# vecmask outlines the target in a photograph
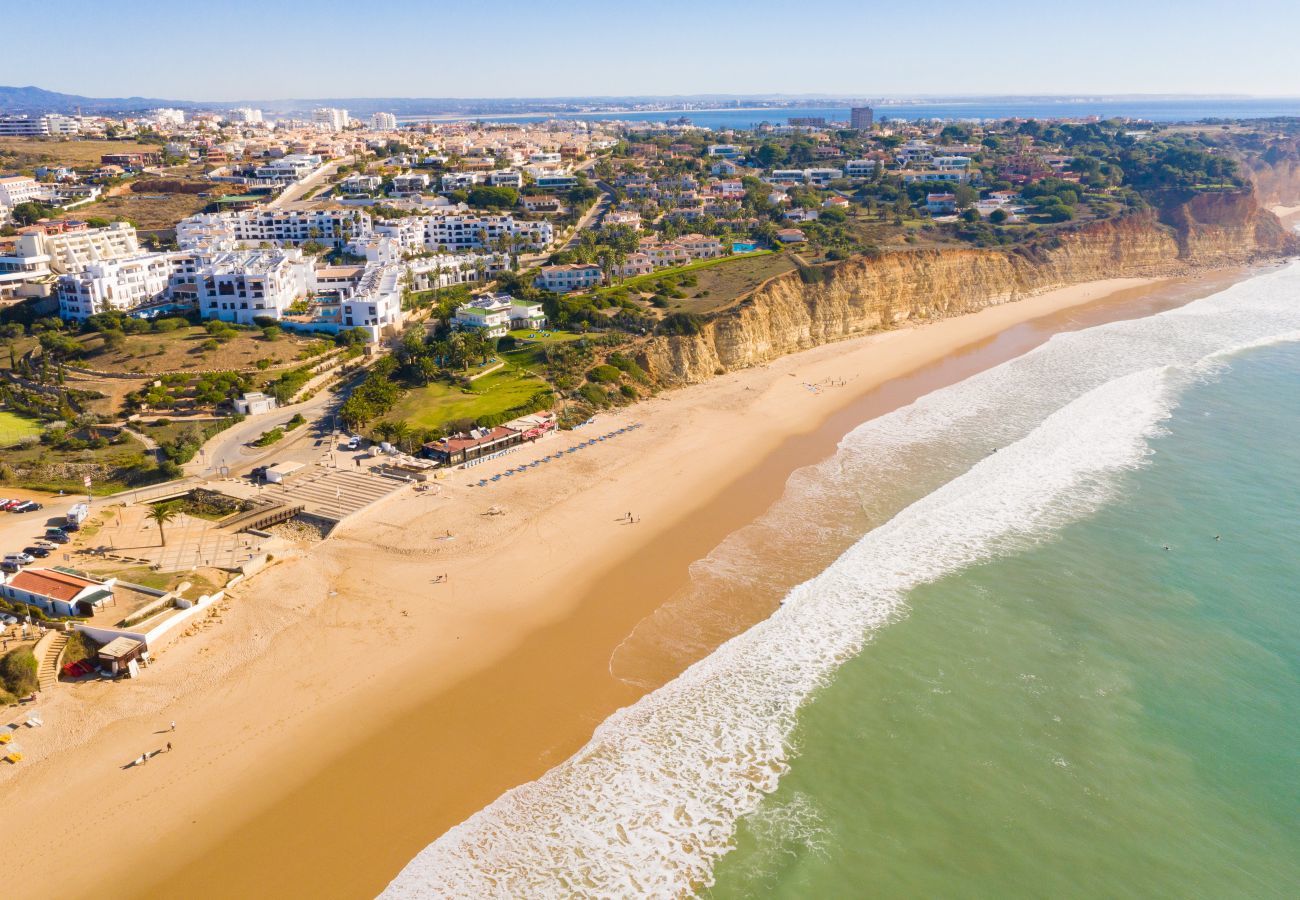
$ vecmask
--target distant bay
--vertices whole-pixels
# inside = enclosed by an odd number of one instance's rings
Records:
[[[1128,118],[1164,122],[1300,116],[1300,97],[1288,98],[1203,98],[1175,99],[1141,98],[1057,100],[1031,99],[1000,99],[880,104],[875,107],[877,121],[900,119],[911,121],[931,119],[972,120],[1019,118]],[[848,122],[848,106],[782,107],[564,113],[402,116],[403,124],[424,121],[487,121],[538,122],[556,119],[566,120],[660,123],[684,119],[695,125],[716,130],[751,129],[763,123],[784,126],[789,118],[816,118]]]

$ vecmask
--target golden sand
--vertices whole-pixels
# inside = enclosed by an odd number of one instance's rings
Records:
[[[46,726],[24,767],[0,773],[0,800],[23,813],[25,834],[41,837],[32,852],[10,855],[5,896],[368,897],[378,892],[425,844],[511,787],[534,778],[581,747],[599,722],[640,692],[610,675],[610,656],[634,627],[685,582],[687,566],[775,502],[792,470],[828,456],[843,433],[866,419],[1025,351],[1055,332],[1156,311],[1210,292],[1233,275],[1212,279],[1118,279],[1079,285],[958,318],[822,347],[659,397],[471,471],[448,473],[435,493],[404,489],[344,524],[330,540],[280,561],[238,589],[221,625],[174,644],[137,682],[61,687],[44,705]],[[633,421],[644,427],[482,489],[470,482]],[[176,748],[138,769],[123,765],[169,739]],[[804,384],[843,382],[812,393]]]

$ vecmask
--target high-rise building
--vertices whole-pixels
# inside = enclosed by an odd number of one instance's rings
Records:
[[[185,124],[186,115],[184,110],[173,108],[160,108],[151,111],[148,116],[158,124],[171,127],[180,127]]]
[[[230,121],[243,124],[261,124],[264,120],[262,110],[253,108],[239,108],[230,110],[229,117]]]
[[[853,129],[863,131],[868,131],[873,127],[874,117],[873,109],[870,107],[853,107],[851,110],[851,117],[850,124]]]
[[[397,120],[394,114],[386,112],[375,112],[371,119],[371,129],[377,131],[395,131],[397,128]]]
[[[350,121],[348,110],[333,108],[315,108],[312,114],[314,123],[331,131],[338,132],[346,129]]]
[[[57,135],[69,135],[78,133],[80,129],[80,121],[76,118],[60,115],[50,114],[33,118],[23,115],[0,115],[0,136]]]

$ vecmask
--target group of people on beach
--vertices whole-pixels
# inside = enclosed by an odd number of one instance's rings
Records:
[[[170,753],[173,748],[171,741],[167,741],[163,749],[144,752],[129,765],[134,766],[138,766],[145,765],[154,756],[164,752]],[[169,722],[169,732],[175,732],[177,727],[175,721]]]

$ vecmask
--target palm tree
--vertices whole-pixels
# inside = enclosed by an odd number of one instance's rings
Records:
[[[175,503],[162,503],[151,507],[147,516],[157,524],[160,535],[161,546],[165,546],[165,535],[164,528],[165,524],[172,521],[181,511]]]
[[[406,450],[405,444],[409,444],[409,440],[411,437],[411,429],[407,422],[403,420],[398,420],[387,424],[391,425],[388,441],[401,449]]]

